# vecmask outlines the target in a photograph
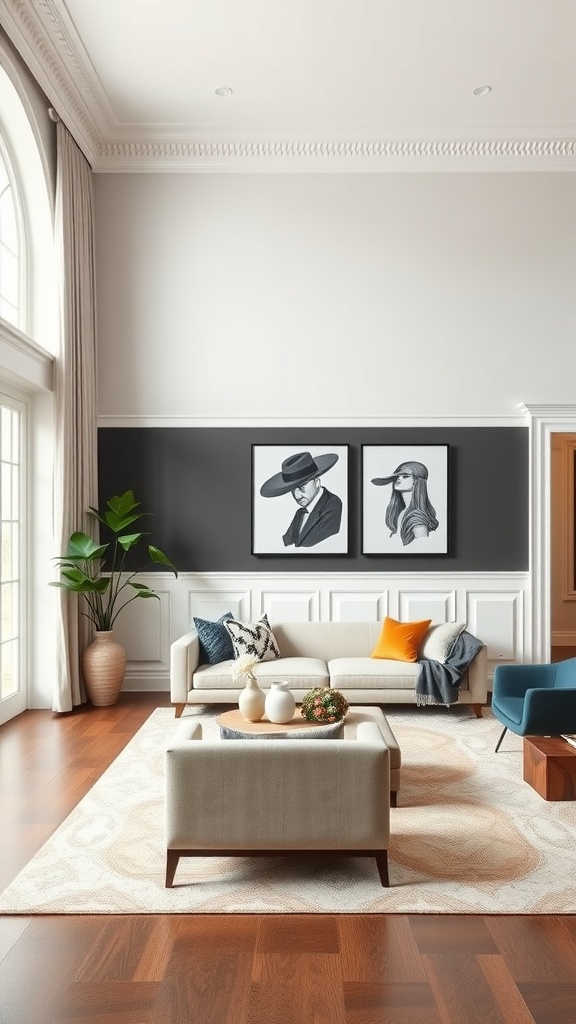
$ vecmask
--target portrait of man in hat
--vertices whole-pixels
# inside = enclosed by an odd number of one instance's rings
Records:
[[[365,553],[426,553],[445,553],[447,541],[446,523],[447,457],[447,446],[415,446],[408,449],[394,446],[364,446],[364,542],[363,549]],[[380,499],[371,500],[372,487],[384,488],[385,510]],[[374,471],[384,466],[384,473]],[[433,491],[433,498],[429,492],[429,486]]]
[[[342,529],[343,513],[343,503],[341,497],[326,486],[325,477],[339,462],[340,456],[337,451],[323,452],[302,449],[287,455],[280,461],[278,470],[266,478],[258,487],[258,495],[264,499],[277,498],[289,495],[298,507],[292,512],[290,521],[282,527],[280,535],[283,548],[299,549],[303,553],[337,536]],[[281,507],[286,511],[286,501]],[[331,545],[323,545],[326,550]],[[331,550],[339,550],[335,545]]]

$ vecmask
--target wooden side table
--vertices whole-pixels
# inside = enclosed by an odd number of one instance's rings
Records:
[[[526,736],[523,741],[523,778],[544,799],[549,801],[576,800],[576,749],[560,737],[548,737]]]

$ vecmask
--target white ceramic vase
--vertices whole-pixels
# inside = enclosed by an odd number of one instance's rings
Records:
[[[265,693],[259,686],[255,677],[251,674],[248,675],[246,684],[239,696],[238,704],[240,712],[245,720],[251,722],[257,722],[262,718],[265,708]]]
[[[270,722],[278,724],[284,724],[290,721],[293,717],[295,709],[295,698],[289,689],[287,681],[279,681],[277,682],[272,682],[270,689],[265,698],[265,712],[267,717]]]

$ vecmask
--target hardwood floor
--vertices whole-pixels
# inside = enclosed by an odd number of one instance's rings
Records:
[[[0,917],[0,1024],[295,1024],[511,1024],[576,1024],[576,917],[454,916],[147,916]],[[46,711],[28,711],[0,729],[0,820],[2,828],[0,886],[5,886],[70,811],[129,740],[154,707],[167,705],[167,694],[125,694],[114,708],[100,709],[85,706],[61,717]]]

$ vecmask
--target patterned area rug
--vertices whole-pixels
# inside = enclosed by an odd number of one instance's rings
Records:
[[[373,859],[324,857],[204,858],[180,861],[174,890],[164,889],[163,806],[163,748],[175,727],[172,709],[157,709],[98,782],[32,860],[0,896],[1,914],[249,913],[469,913],[550,914],[576,913],[576,802],[546,802],[522,780],[521,739],[508,734],[498,755],[493,753],[500,726],[486,710],[480,721],[466,708],[391,708],[385,709],[402,751],[403,763],[399,807],[391,810],[390,890],[382,889]],[[206,729],[216,729],[214,710],[189,709],[186,714],[199,715]]]

